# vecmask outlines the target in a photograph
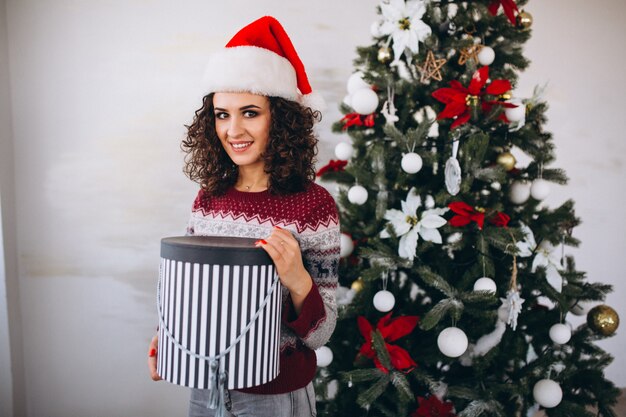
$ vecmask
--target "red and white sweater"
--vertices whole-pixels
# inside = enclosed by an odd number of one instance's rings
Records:
[[[268,191],[247,193],[231,189],[222,196],[209,196],[201,190],[195,199],[187,231],[188,235],[245,237],[259,239],[268,237],[275,225],[291,231],[300,244],[304,264],[315,284],[304,301],[300,314],[296,315],[287,289],[282,285],[283,311],[280,350],[280,372],[277,378],[263,385],[240,390],[246,392],[264,394],[276,394],[288,392],[304,387],[313,379],[316,371],[316,359],[314,350],[324,345],[330,337],[335,327],[337,311],[335,296],[340,239],[338,212],[332,196],[321,186],[312,182],[306,191],[281,196],[273,195]]]

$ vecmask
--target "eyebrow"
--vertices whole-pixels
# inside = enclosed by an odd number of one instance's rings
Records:
[[[251,104],[251,105],[244,106],[239,109],[241,111],[252,109],[257,109],[261,110],[262,108],[258,106],[254,105]],[[223,111],[229,111],[226,109],[218,107],[214,107],[214,110]]]

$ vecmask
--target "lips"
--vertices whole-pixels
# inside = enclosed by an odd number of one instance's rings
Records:
[[[252,144],[254,142],[250,141],[245,141],[247,142],[230,142],[230,145],[232,149],[236,152],[242,152],[249,148]]]

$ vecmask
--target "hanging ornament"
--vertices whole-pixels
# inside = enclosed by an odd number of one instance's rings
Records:
[[[371,86],[364,81],[362,77],[363,77],[363,73],[359,71],[353,74],[348,78],[347,85],[347,90],[350,95],[358,90],[363,89],[371,89]]]
[[[378,61],[381,63],[386,64],[390,62],[392,58],[392,56],[391,49],[387,46],[383,46],[378,50],[377,57]]]
[[[548,181],[541,178],[533,180],[530,190],[530,194],[533,199],[540,201],[544,200],[549,195],[550,191],[550,187]]]
[[[518,317],[521,312],[523,301],[524,303],[525,299],[521,298],[517,290],[508,290],[506,298],[501,298],[505,311],[509,312],[507,313],[507,324],[509,324],[513,330],[516,330]]]
[[[460,55],[458,62],[459,65],[464,65],[470,59],[477,63],[479,62],[478,55],[483,46],[479,44],[473,44],[468,47],[461,50]]]
[[[561,402],[563,395],[562,389],[558,383],[549,379],[541,379],[533,386],[533,397],[538,404],[545,408],[552,408],[557,406]]]
[[[352,157],[353,153],[353,148],[350,144],[345,142],[340,142],[342,143],[337,144],[335,148],[335,155],[339,161],[340,160],[346,161],[348,160]]]
[[[525,30],[529,29],[531,26],[533,22],[533,18],[531,14],[523,10],[517,15],[516,20],[517,26]]]
[[[483,46],[480,50],[477,55],[478,62],[482,65],[486,66],[490,65],[494,62],[495,58],[495,52],[492,47],[487,46]]]
[[[511,91],[508,91],[501,94],[498,96],[498,100],[501,101],[505,102],[511,99],[512,99],[513,96]]]
[[[403,155],[401,162],[401,167],[405,172],[409,174],[413,174],[419,172],[423,165],[422,159],[419,154],[414,152],[410,152]]]
[[[474,283],[473,290],[476,291],[487,291],[491,293],[495,294],[497,290],[497,286],[494,280],[488,277],[481,277]]]
[[[509,192],[509,199],[513,204],[520,205],[526,202],[530,196],[530,184],[526,181],[514,181],[511,185]]]
[[[440,333],[437,339],[437,344],[440,351],[445,355],[449,357],[456,358],[462,355],[467,350],[468,344],[468,339],[465,333],[460,329],[456,327],[448,327]]]
[[[364,281],[360,277],[353,281],[351,285],[351,289],[356,292],[361,292],[364,286]]]
[[[507,151],[498,155],[496,160],[497,164],[503,167],[506,171],[510,171],[514,168],[517,161],[513,154]]]
[[[429,50],[426,59],[422,65],[415,65],[421,74],[420,82],[424,83],[431,79],[438,81],[442,80],[441,68],[444,66],[447,60],[442,58],[440,59],[436,59],[432,50]]]
[[[521,100],[517,99],[512,99],[507,102],[517,107],[509,107],[505,108],[505,115],[507,119],[511,122],[520,122],[525,119],[526,111],[526,106]]]
[[[549,331],[549,336],[551,340],[555,343],[560,344],[564,344],[568,342],[571,338],[571,329],[568,325],[560,323],[552,325]]]
[[[384,116],[387,125],[393,126],[400,119],[396,114],[397,110],[395,107],[394,103],[395,89],[391,86],[387,86],[387,95],[388,99],[384,103],[381,110],[381,114]]]
[[[460,165],[457,159],[457,155],[459,146],[459,138],[454,139],[452,146],[452,154],[450,158],[446,161],[444,175],[445,173],[445,183],[447,191],[452,195],[456,195],[460,191],[461,179],[462,174]]]
[[[573,302],[569,310],[573,315],[580,316],[587,315],[590,310],[594,307],[595,303],[590,301],[575,300],[577,301]]]
[[[368,192],[363,186],[359,185],[354,185],[349,189],[348,194],[348,200],[353,204],[359,205],[363,205],[367,200],[368,196]]]
[[[368,115],[372,113],[377,109],[379,102],[378,96],[370,87],[359,89],[351,94],[351,104],[356,113],[363,115]]]
[[[320,367],[324,367],[329,366],[333,359],[333,354],[332,350],[328,347],[327,346],[323,346],[315,350],[316,357],[317,361],[317,366]]]
[[[392,310],[395,304],[395,299],[394,295],[390,292],[386,290],[381,290],[376,293],[373,299],[373,304],[376,309],[381,312],[388,312]]]
[[[354,244],[351,236],[345,233],[341,233],[340,238],[340,257],[343,258],[347,257],[351,255],[354,249]]]
[[[590,310],[587,315],[587,324],[593,331],[604,336],[611,336],[617,329],[619,325],[619,317],[616,311],[612,308],[606,305],[598,305]]]

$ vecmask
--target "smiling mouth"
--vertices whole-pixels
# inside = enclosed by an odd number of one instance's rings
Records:
[[[239,142],[235,143],[231,142],[230,144],[232,148],[236,151],[242,151],[246,149],[251,146],[253,142]]]

